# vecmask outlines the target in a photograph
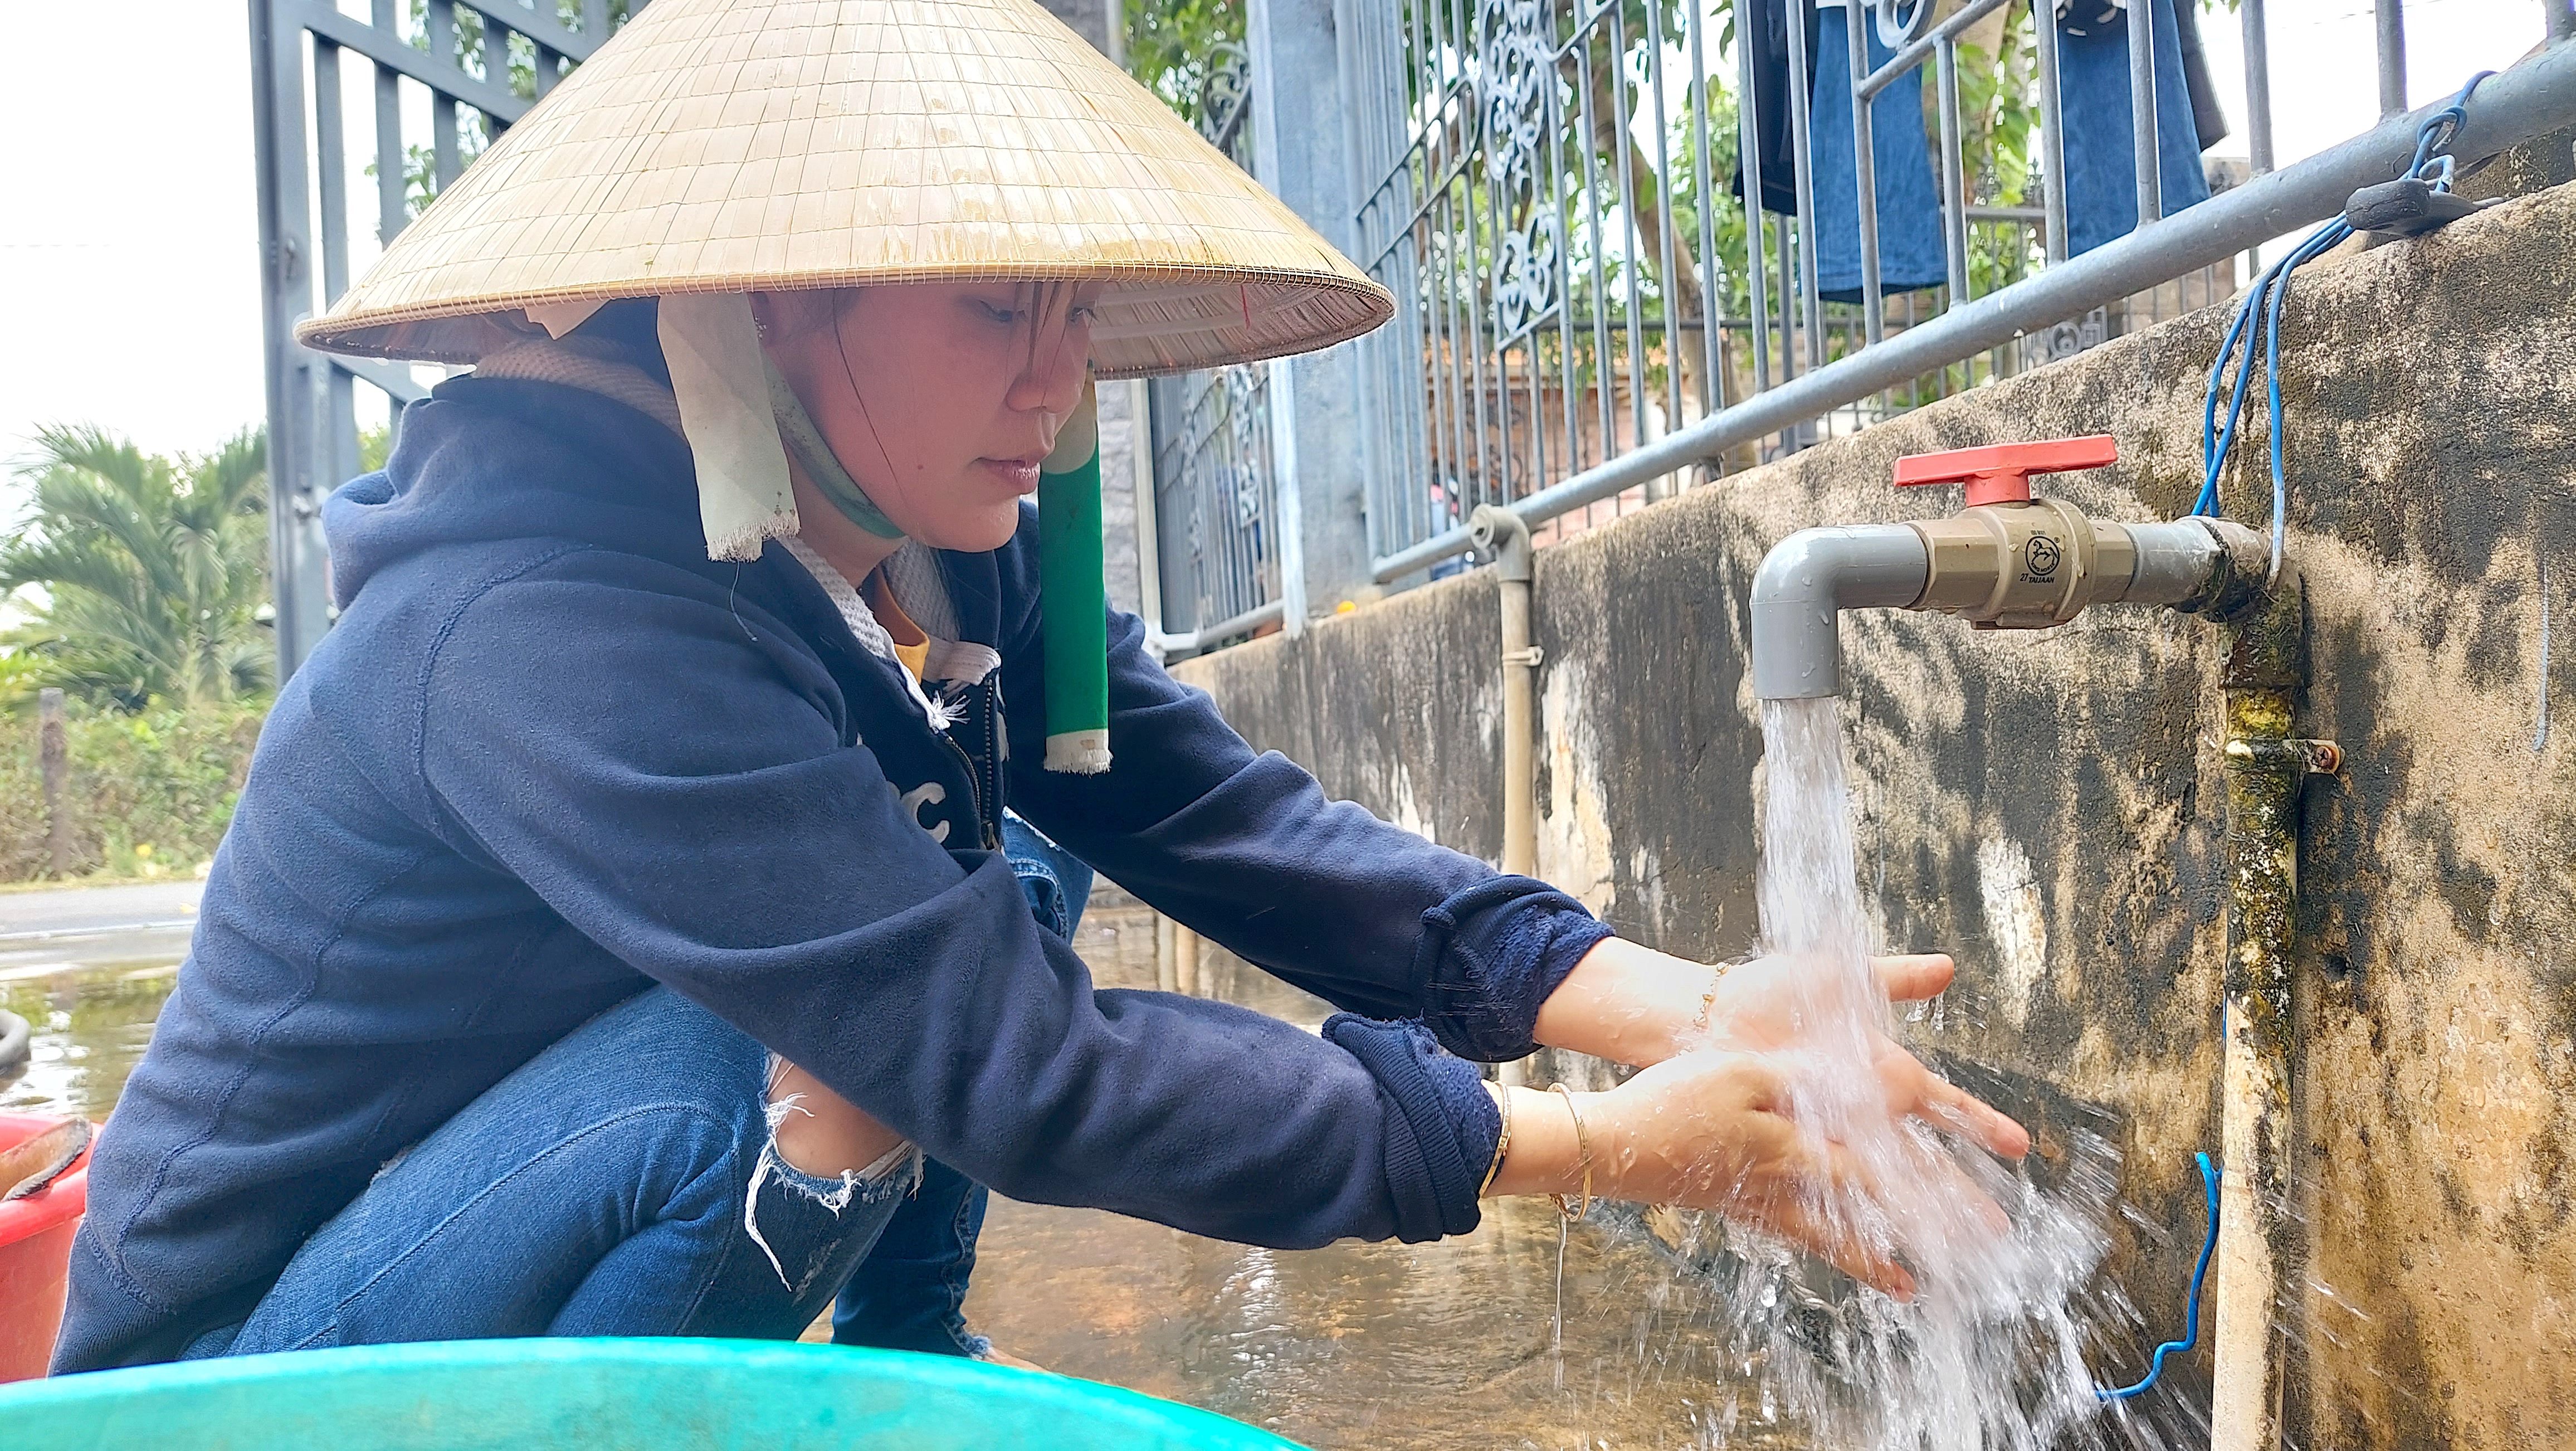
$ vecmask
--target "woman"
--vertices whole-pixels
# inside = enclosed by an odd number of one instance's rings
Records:
[[[362,1342],[541,1333],[797,1335],[845,1284],[845,1338],[936,1320],[954,1350],[974,1184],[1280,1247],[1468,1231],[1483,1193],[1595,1195],[1716,1207],[1804,1242],[1894,1294],[1903,1269],[1826,1231],[1816,1206],[1865,1189],[1836,1152],[1778,1112],[1788,964],[1718,972],[1619,941],[1568,897],[1384,826],[1243,741],[1147,655],[1136,620],[1112,615],[1105,661],[1050,657],[1041,602],[1082,597],[1040,577],[1030,494],[1065,432],[1082,428],[1087,378],[1275,354],[1344,338],[1387,316],[1386,296],[1027,0],[924,25],[880,0],[659,0],[505,138],[305,338],[314,345],[479,363],[408,412],[388,470],[345,486],[326,509],[339,623],[281,695],[206,892],[191,958],[98,1149],[58,1369]],[[1003,846],[1006,805],[1159,909],[1344,1009],[1316,1036],[1219,1002],[1092,988],[1079,959],[1035,920]],[[1891,1101],[2019,1154],[2021,1131],[1887,1045],[1879,1066]],[[1607,1093],[1488,1086],[1469,1059],[1516,1059],[1545,1043],[1643,1067]],[[1884,964],[1898,997],[1938,992],[1946,958]],[[1046,722],[1105,683],[1106,720]]]

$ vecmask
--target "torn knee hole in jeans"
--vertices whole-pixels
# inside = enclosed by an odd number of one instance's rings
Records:
[[[773,1181],[838,1217],[863,1190],[878,1191],[900,1184],[902,1194],[917,1192],[922,1179],[925,1155],[908,1140],[896,1144],[862,1169],[844,1169],[836,1181],[799,1170],[777,1153],[776,1131],[790,1114],[809,1112],[800,1106],[801,1094],[789,1094],[765,1104],[767,1132],[747,1185],[743,1212],[745,1233],[770,1261],[782,1284],[798,1294],[806,1287],[789,1280],[778,1255],[757,1226],[757,1200],[764,1185]],[[885,1195],[871,1191],[866,1197],[873,1203]]]

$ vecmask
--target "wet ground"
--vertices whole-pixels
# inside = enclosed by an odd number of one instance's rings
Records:
[[[1343,1244],[1305,1252],[1270,1251],[1216,1241],[1109,1214],[995,1201],[968,1310],[976,1325],[1009,1352],[1053,1369],[1211,1408],[1320,1448],[1641,1448],[1798,1446],[1798,1437],[1765,1426],[1759,1382],[1719,1361],[1702,1292],[1676,1282],[1642,1235],[1580,1225],[1565,1239],[1560,1287],[1557,1219],[1546,1201],[1496,1201],[1475,1235],[1427,1246]],[[77,1110],[104,1119],[146,1042],[183,950],[193,892],[156,887],[23,898],[0,895],[0,1005],[29,1019],[35,1030],[31,1064],[0,1088],[0,1110]],[[1077,942],[1104,987],[1155,985],[1152,914],[1104,891]],[[1202,990],[1311,1027],[1327,1006],[1210,950]]]

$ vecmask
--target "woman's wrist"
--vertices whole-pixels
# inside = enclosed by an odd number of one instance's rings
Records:
[[[1613,936],[1595,945],[1541,1006],[1534,1025],[1536,1042],[1635,1066],[1648,1066],[1687,1049],[1705,1036],[1717,970]]]
[[[1499,1102],[1507,1103],[1511,1126],[1510,1143],[1484,1192],[1487,1196],[1557,1194],[1573,1197],[1582,1193],[1587,1156],[1595,1198],[1617,1197],[1614,1168],[1620,1157],[1611,1142],[1612,1116],[1602,1110],[1606,1094],[1589,1092],[1554,1092],[1526,1087],[1499,1086]]]

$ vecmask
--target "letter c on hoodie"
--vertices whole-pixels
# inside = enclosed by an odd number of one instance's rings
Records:
[[[923,809],[944,802],[946,795],[944,785],[935,781],[926,783],[910,792],[900,794],[901,804],[930,835],[935,843],[943,844],[950,828],[950,823],[944,820],[931,822],[920,819]]]

